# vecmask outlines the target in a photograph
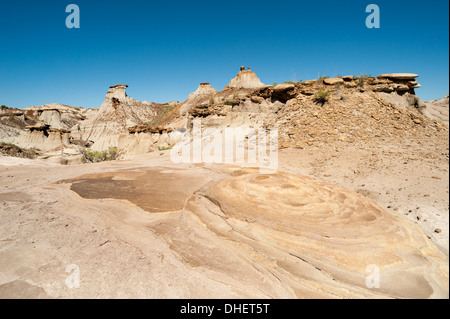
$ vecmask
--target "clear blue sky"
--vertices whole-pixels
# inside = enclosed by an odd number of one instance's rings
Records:
[[[0,1],[0,7],[0,104],[21,108],[31,105],[42,105],[48,103],[60,103],[74,106],[99,107],[109,86],[119,83],[128,84],[127,94],[137,99],[158,102],[175,100],[184,101],[189,93],[195,90],[200,82],[210,82],[213,88],[222,90],[237,73],[241,65],[250,66],[264,83],[314,79],[321,75],[328,75],[368,73],[375,75],[394,72],[409,72],[421,74],[418,80],[423,86],[415,91],[424,101],[448,95],[449,79],[449,0],[403,0],[281,1],[189,0],[179,1],[89,0]],[[366,5],[376,3],[381,9],[381,29],[366,29]],[[66,29],[66,5],[76,3],[80,8],[81,28],[77,29]]]

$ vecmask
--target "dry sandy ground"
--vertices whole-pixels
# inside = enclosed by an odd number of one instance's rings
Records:
[[[448,298],[448,237],[449,207],[448,140],[432,145],[426,139],[412,143],[385,142],[384,147],[369,145],[347,145],[326,149],[286,149],[280,151],[280,170],[287,172],[267,176],[252,170],[225,166],[181,165],[171,163],[167,155],[152,154],[131,160],[68,166],[63,166],[22,159],[0,157],[0,298],[322,298]],[[367,289],[366,283],[368,263],[381,267],[380,288]],[[74,264],[79,271],[79,289],[70,285],[77,272],[69,266]],[[336,186],[288,173],[314,177]]]

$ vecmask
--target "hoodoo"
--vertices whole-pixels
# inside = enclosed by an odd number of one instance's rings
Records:
[[[248,67],[246,71],[244,66],[241,66],[240,71],[235,78],[231,79],[228,87],[235,88],[246,88],[251,89],[263,87],[264,85],[252,70]]]

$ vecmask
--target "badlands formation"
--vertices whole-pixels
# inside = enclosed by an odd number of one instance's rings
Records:
[[[85,109],[56,104],[20,109],[3,108],[0,112],[0,183],[1,213],[0,264],[0,297],[8,298],[449,298],[448,251],[448,158],[448,96],[441,100],[424,102],[416,96],[418,74],[398,73],[376,76],[347,76],[265,86],[252,70],[242,67],[237,76],[221,92],[205,82],[183,102],[156,103],[140,102],[126,95],[126,85],[111,86],[100,109]],[[201,148],[210,149],[211,138],[231,128],[247,129],[246,151],[251,151],[256,129],[277,130],[278,169],[269,170],[252,163],[173,163],[170,155],[179,143],[190,141],[197,120],[201,120]],[[91,163],[86,154],[115,149],[120,160]],[[74,286],[74,270],[78,273],[79,284]]]

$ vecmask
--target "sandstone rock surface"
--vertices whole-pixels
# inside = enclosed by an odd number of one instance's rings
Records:
[[[387,74],[382,74],[377,76],[377,78],[385,78],[395,80],[413,80],[419,76],[418,74],[410,73],[391,73]]]

